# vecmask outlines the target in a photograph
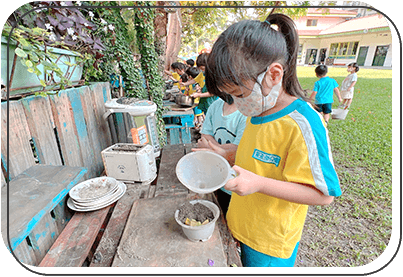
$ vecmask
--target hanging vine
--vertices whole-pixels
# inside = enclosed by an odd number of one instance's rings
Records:
[[[164,110],[163,103],[163,99],[165,84],[158,66],[158,55],[155,48],[154,41],[154,27],[155,9],[151,7],[156,3],[147,1],[137,1],[135,5],[143,7],[136,7],[134,10],[134,22],[136,33],[137,43],[141,56],[141,65],[142,71],[145,76],[149,99],[157,105],[156,117],[159,136],[162,145],[165,145],[166,131],[162,116]]]
[[[138,66],[136,67],[131,47],[132,41],[129,39],[134,37],[129,35],[127,25],[122,17],[120,8],[102,8],[91,9],[87,11],[87,16],[98,26],[97,31],[101,37],[106,49],[103,53],[102,61],[98,67],[93,66],[93,60],[86,60],[84,73],[86,81],[103,81],[108,80],[113,73],[122,75],[125,85],[125,91],[127,96],[143,99],[149,98],[143,83],[143,79]],[[96,2],[96,6],[119,6],[117,2],[113,1],[107,1],[103,2]]]

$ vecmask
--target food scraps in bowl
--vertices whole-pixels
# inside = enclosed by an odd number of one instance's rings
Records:
[[[202,224],[201,222],[194,219],[192,219],[186,218],[185,223],[186,225],[193,226],[199,226],[204,225],[210,222],[209,219],[206,219]]]

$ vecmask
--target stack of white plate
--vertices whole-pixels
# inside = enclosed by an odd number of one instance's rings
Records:
[[[104,176],[87,180],[78,184],[71,189],[69,193],[69,198],[67,202],[67,206],[71,209],[77,211],[92,211],[100,209],[108,206],[116,201],[122,197],[126,191],[126,185],[122,182],[118,181],[113,178]]]

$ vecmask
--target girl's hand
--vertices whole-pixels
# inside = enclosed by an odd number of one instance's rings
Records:
[[[241,196],[245,196],[259,191],[260,187],[259,183],[259,176],[250,171],[244,169],[236,165],[235,165],[231,168],[234,169],[238,176],[233,179],[230,179],[226,184],[224,188],[231,191],[236,193]]]
[[[204,137],[200,138],[197,142],[197,148],[204,148],[211,149],[209,145],[209,141],[205,138]]]
[[[198,148],[192,148],[192,151],[210,151],[220,155],[225,158],[227,157],[227,153],[226,150],[219,146],[214,144],[209,140],[206,139],[202,137],[202,138],[198,140],[197,145]]]

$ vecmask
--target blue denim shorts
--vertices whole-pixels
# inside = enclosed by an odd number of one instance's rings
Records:
[[[285,259],[271,256],[262,253],[257,251],[242,243],[241,244],[241,257],[242,263],[244,267],[293,267],[295,263],[299,245],[299,241],[296,245],[290,258]]]

